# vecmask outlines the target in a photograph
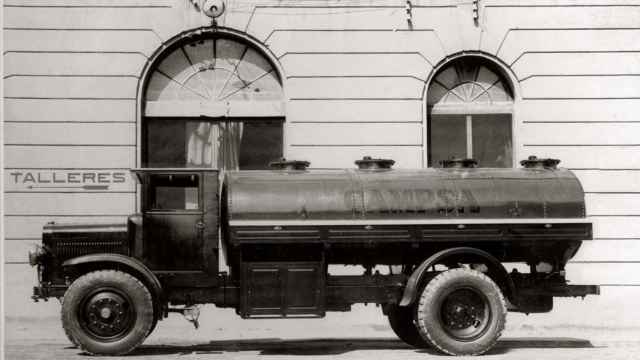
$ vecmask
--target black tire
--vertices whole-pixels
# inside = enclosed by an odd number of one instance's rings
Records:
[[[147,337],[151,335],[151,334],[155,329],[159,320],[158,316],[154,316],[154,318],[151,326],[146,336]]]
[[[465,268],[456,268],[441,273],[428,282],[420,296],[416,316],[418,329],[423,338],[441,352],[451,355],[479,355],[489,350],[495,345],[505,326],[507,309],[503,295],[498,286],[488,277],[480,272]]]
[[[398,337],[407,344],[417,348],[426,348],[431,347],[429,343],[423,339],[416,326],[414,320],[414,312],[412,307],[390,306],[387,312],[388,320],[391,328]]]
[[[145,286],[138,279],[124,272],[113,270],[102,270],[88,273],[80,277],[73,282],[65,294],[62,304],[62,324],[68,337],[75,340],[80,348],[87,353],[99,355],[120,355],[128,353],[142,343],[150,331],[154,320],[153,301],[151,295]]]
[[[68,330],[68,329],[63,326],[63,329],[66,336],[69,341],[71,342],[72,346],[76,348],[79,347],[77,340],[74,339]]]
[[[63,326],[63,330],[67,338],[72,345],[72,347],[78,348],[78,344],[77,342],[71,335],[68,330],[68,329]],[[62,305],[63,298],[62,297],[58,297],[58,299]],[[62,311],[61,313],[61,323],[62,321]]]

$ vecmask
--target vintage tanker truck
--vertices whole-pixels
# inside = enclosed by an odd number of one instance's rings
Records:
[[[70,341],[88,353],[108,355],[126,354],[141,344],[159,322],[171,312],[179,312],[197,324],[197,305],[208,303],[233,309],[243,318],[272,317],[323,317],[327,311],[347,311],[356,303],[378,303],[398,337],[414,347],[432,347],[451,356],[483,354],[494,345],[504,328],[507,311],[534,313],[552,311],[554,297],[582,297],[600,292],[597,285],[569,285],[565,278],[565,265],[577,253],[582,241],[592,239],[592,225],[586,217],[583,188],[572,172],[557,168],[558,160],[530,158],[518,169],[476,168],[474,160],[445,160],[443,167],[414,170],[392,169],[393,160],[364,158],[356,162],[359,168],[339,170],[307,170],[307,161],[279,161],[273,170],[225,172],[222,182],[218,171],[205,169],[133,169],[140,182],[140,213],[129,216],[127,224],[91,225],[49,223],[44,228],[42,246],[29,254],[31,264],[37,267],[39,283],[34,289],[34,300],[56,297],[62,301],[62,325]],[[351,275],[332,275],[330,264],[360,265],[364,271]],[[218,271],[223,254],[229,272]]]

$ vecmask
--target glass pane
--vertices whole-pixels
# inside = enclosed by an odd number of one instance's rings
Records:
[[[478,68],[477,62],[469,59],[462,59],[457,63],[456,70],[458,74],[459,80],[460,83],[469,82],[473,82],[476,80]]]
[[[214,100],[220,100],[220,96],[223,88],[232,75],[230,71],[222,69],[216,69],[212,70],[210,69],[206,71],[202,71],[193,77],[193,79],[189,83],[193,81],[198,81],[206,86],[209,99]]]
[[[507,92],[504,87],[501,83],[497,83],[487,91],[490,97],[492,102],[501,101],[512,101],[511,97]]]
[[[153,101],[159,100],[160,99],[171,100],[174,98],[168,94],[163,94],[164,89],[169,85],[170,79],[162,75],[156,71],[152,75],[150,80],[147,86],[146,93],[146,100]]]
[[[471,85],[470,83],[464,83],[466,84],[462,84],[451,90],[451,94],[456,95],[447,97],[447,101],[450,102],[467,102],[468,98],[468,94],[470,91],[468,90]]]
[[[448,89],[455,87],[459,83],[458,76],[453,66],[450,66],[444,70],[436,77],[436,81],[437,81],[443,85]]]
[[[236,94],[241,91],[245,89],[247,84],[241,78],[237,76],[237,73],[234,73],[227,77],[226,84],[225,82],[224,86],[217,96],[217,100],[226,100],[232,94]],[[251,97],[246,97],[241,100],[251,100]]]
[[[147,89],[146,96],[146,100],[153,101],[184,100],[202,100],[207,98],[206,94],[206,90],[201,89],[201,84],[193,88],[189,82],[183,85],[173,79],[173,80],[162,73],[156,71],[152,76]]]
[[[165,210],[197,210],[199,207],[198,184],[198,175],[158,175],[151,178],[150,206],[152,209]]]
[[[445,104],[450,105],[453,103],[458,103],[462,104],[463,102],[459,95],[457,95],[454,91],[450,91],[443,97],[439,104]]]
[[[433,81],[428,90],[428,96],[427,103],[431,106],[437,104],[447,93],[449,91],[437,82]]]
[[[472,118],[472,128],[473,156],[478,162],[478,166],[483,167],[510,167],[513,165],[512,160],[512,137],[511,114],[497,114],[495,115],[474,115]]]
[[[452,157],[466,158],[466,116],[462,115],[433,115],[430,121],[430,152],[431,166],[436,167],[441,167],[438,161],[449,159]]]
[[[186,162],[186,155],[184,150],[186,146],[185,125],[183,121],[172,119],[150,119],[146,121],[146,147],[145,151],[146,155],[146,167],[183,167]]]
[[[282,100],[282,90],[275,73],[271,72],[265,74],[261,77],[249,83],[243,85],[241,88],[231,89],[232,91],[225,94],[222,100],[237,101],[247,101]]]
[[[257,169],[267,169],[269,162],[282,157],[282,150],[283,134],[282,132],[283,122],[274,120],[269,122],[261,122],[249,121],[244,123],[244,128],[240,151],[239,165],[240,169],[256,170]]]
[[[498,77],[495,73],[484,66],[481,66],[479,70],[477,79],[477,83],[481,84],[485,89],[487,89],[493,85],[499,78]]]
[[[484,92],[477,96],[473,102],[476,104],[479,104],[484,103],[488,105],[491,103],[491,100],[487,92]]]
[[[215,42],[212,40],[205,40],[203,41],[191,43],[183,47],[188,56],[191,61],[196,67],[203,66],[213,61],[214,55],[213,43]]]
[[[479,101],[477,100],[481,97],[485,90],[481,86],[477,84],[473,84],[469,99],[468,100],[469,102],[474,101]]]
[[[216,39],[216,68],[222,68],[234,72],[246,49],[246,46],[237,42],[232,40],[222,39]]]
[[[219,122],[213,121],[192,121],[180,119],[147,119],[145,141],[146,167],[197,167],[223,169],[266,169],[269,162],[282,156],[283,137],[282,120],[250,120],[246,122],[236,121]]]
[[[165,74],[171,78],[178,79],[180,78],[180,74],[187,69],[191,69],[191,65],[184,53],[180,48],[170,54],[159,64],[158,69]]]
[[[252,49],[248,49],[244,57],[242,62],[239,63],[237,70],[238,75],[242,80],[246,82],[250,82],[254,80],[263,75],[267,72],[271,71],[271,66],[267,60],[263,55]]]
[[[282,87],[274,70],[257,79],[248,89],[253,93],[253,100],[279,100],[283,99]]]

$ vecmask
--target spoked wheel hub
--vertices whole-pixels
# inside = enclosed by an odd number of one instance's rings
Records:
[[[135,318],[135,314],[127,297],[111,289],[102,289],[88,296],[83,307],[80,308],[81,312],[79,319],[82,323],[81,325],[86,329],[88,333],[97,339],[104,341],[107,340],[116,340],[125,335],[131,328]]]
[[[444,298],[441,307],[441,318],[444,330],[451,336],[460,341],[472,341],[485,333],[491,320],[491,313],[488,300],[483,294],[472,288],[460,288],[452,291]]]

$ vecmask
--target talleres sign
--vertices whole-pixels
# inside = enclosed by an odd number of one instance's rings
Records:
[[[21,170],[14,170],[9,173],[9,180],[14,186],[29,189],[61,189],[68,188],[90,190],[108,190],[112,184],[123,184],[129,181],[129,174],[123,171],[84,171],[77,170],[43,171]]]

